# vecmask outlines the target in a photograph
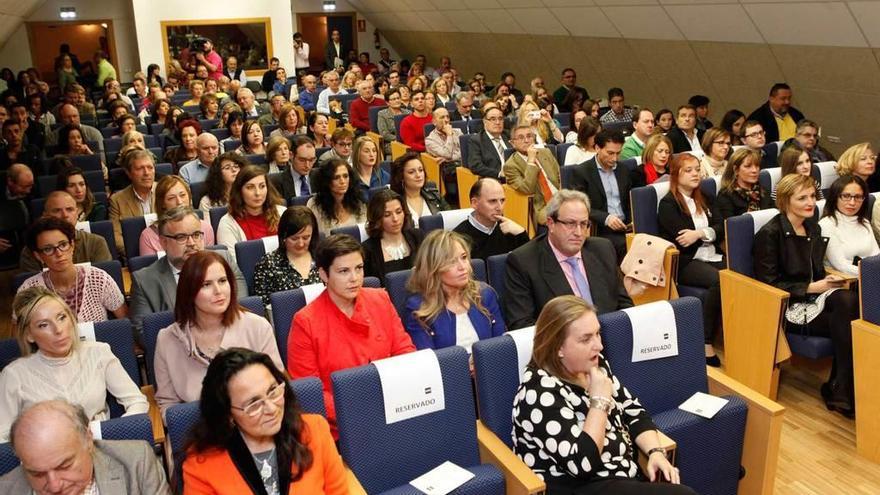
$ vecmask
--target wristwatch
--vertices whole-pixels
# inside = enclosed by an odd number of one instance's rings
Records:
[[[604,397],[591,397],[589,400],[589,409],[597,409],[609,414],[613,408],[614,404],[612,400],[608,398]]]

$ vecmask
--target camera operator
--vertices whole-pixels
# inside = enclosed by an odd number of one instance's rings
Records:
[[[295,58],[295,72],[298,76],[307,71],[310,65],[309,60],[310,47],[308,43],[304,42],[302,34],[297,32],[293,35]]]
[[[214,50],[214,46],[211,40],[206,38],[202,38],[194,41],[191,48],[195,53],[195,59],[207,68],[209,73],[208,78],[218,80],[223,74],[223,64],[221,56]]]

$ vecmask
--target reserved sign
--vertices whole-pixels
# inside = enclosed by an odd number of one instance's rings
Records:
[[[379,374],[384,400],[386,424],[394,423],[445,409],[445,397],[440,366],[432,349],[423,350],[373,362]]]
[[[633,346],[632,351],[632,362],[637,362],[663,358],[678,355],[678,347],[677,330],[674,312],[670,304],[666,301],[660,301],[623,310],[631,321]]]

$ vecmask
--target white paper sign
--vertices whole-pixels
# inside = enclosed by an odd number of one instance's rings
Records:
[[[267,253],[277,250],[279,246],[279,241],[277,236],[268,236],[261,239],[263,243],[264,247],[264,251]]]
[[[89,428],[92,434],[93,440],[102,440],[102,436],[101,421],[91,421],[89,424]]]
[[[315,300],[325,289],[324,284],[320,283],[316,283],[302,286],[301,288],[303,291],[305,298],[306,304],[308,304]]]
[[[440,366],[434,351],[430,349],[415,352],[376,361],[372,363],[378,371],[382,388],[385,410],[386,425],[445,409],[445,397]]]
[[[473,473],[449,461],[446,461],[438,467],[411,481],[410,484],[422,492],[429,495],[446,495],[464,484],[476,476]]]
[[[678,355],[677,329],[674,312],[670,304],[666,301],[654,302],[623,310],[630,320],[632,328],[633,343],[632,356],[632,362],[638,362],[674,356]]]
[[[157,221],[158,217],[156,213],[149,213],[144,215],[144,219],[146,226],[150,226]]]
[[[678,407],[680,409],[705,418],[710,419],[720,411],[729,401],[723,398],[707,394],[701,392],[697,392]]]
[[[467,208],[463,209],[441,211],[440,213],[443,223],[443,230],[452,230],[465,220],[473,212],[473,208]]]
[[[535,326],[531,326],[508,332],[504,334],[512,338],[516,346],[519,374],[520,381],[521,383],[525,369],[532,357],[533,345],[535,330]]]
[[[77,324],[80,341],[94,341],[96,340],[94,324],[93,322],[81,322]]]
[[[89,233],[91,233],[90,224],[91,223],[87,221],[83,221],[81,222],[77,222],[75,226],[76,231],[81,231]]]

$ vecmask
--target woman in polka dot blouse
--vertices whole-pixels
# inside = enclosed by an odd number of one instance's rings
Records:
[[[514,400],[513,417],[513,440],[515,453],[547,483],[547,494],[584,495],[611,493],[619,495],[694,495],[693,491],[680,483],[678,470],[669,463],[661,447],[657,430],[648,413],[612,373],[603,356],[599,322],[594,308],[582,299],[574,296],[561,296],[550,301],[543,309],[537,321],[533,355]],[[638,466],[635,446],[648,455],[647,473],[641,474]],[[644,481],[666,481],[650,485]]]

